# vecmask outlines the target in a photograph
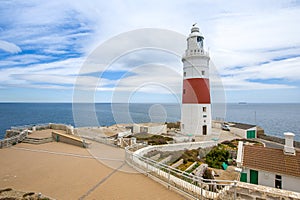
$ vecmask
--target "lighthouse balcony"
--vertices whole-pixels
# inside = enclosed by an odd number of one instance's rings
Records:
[[[186,50],[184,57],[197,56],[202,56],[209,57],[209,53],[207,52],[202,49],[196,49],[194,50]]]

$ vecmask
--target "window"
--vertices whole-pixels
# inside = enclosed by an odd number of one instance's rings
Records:
[[[183,89],[183,94],[185,94],[185,89]]]
[[[184,78],[186,76],[186,72],[184,72]]]
[[[282,189],[282,179],[281,175],[276,175],[275,178],[275,188]]]
[[[205,71],[201,71],[202,75],[204,76],[205,75]]]
[[[206,118],[207,116],[208,115],[203,115],[203,118]]]
[[[182,124],[182,129],[184,129],[184,124]]]
[[[207,108],[206,107],[202,107],[203,111],[203,112],[207,112]]]

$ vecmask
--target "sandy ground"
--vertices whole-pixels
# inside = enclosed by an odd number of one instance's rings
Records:
[[[17,190],[26,191],[40,192],[45,195],[58,199],[66,200],[73,199],[149,199],[183,199],[183,197],[159,184],[142,174],[136,173],[126,173],[135,171],[128,166],[124,165],[120,149],[102,145],[95,145],[92,150],[99,153],[92,153],[98,157],[97,161],[86,149],[62,143],[53,142],[39,145],[23,144],[18,144],[10,148],[0,149],[0,188],[13,188]],[[107,160],[108,156],[116,160]],[[119,166],[123,171],[116,170]]]

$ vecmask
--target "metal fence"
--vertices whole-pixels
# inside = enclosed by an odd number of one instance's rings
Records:
[[[124,150],[126,151],[125,158],[126,162],[138,171],[145,174],[150,177],[164,185],[175,190],[179,192],[185,196],[192,199],[216,199],[222,194],[226,193],[227,190],[232,189],[234,194],[232,199],[236,199],[236,191],[237,181],[222,180],[218,180],[204,179],[202,177],[196,176],[190,173],[184,172],[175,168],[169,166],[139,155],[131,151],[132,147],[128,147]]]

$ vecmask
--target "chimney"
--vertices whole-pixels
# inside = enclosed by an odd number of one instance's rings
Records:
[[[284,153],[290,155],[295,155],[294,142],[294,136],[296,135],[290,132],[286,132],[284,133],[285,139]]]

